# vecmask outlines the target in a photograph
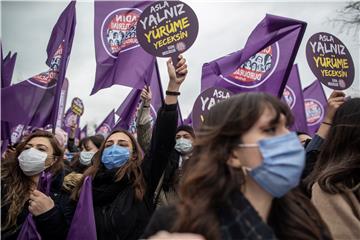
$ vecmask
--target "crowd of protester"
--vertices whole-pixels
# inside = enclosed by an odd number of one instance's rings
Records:
[[[264,93],[244,93],[236,95],[213,106],[201,128],[195,132],[190,125],[178,125],[177,98],[188,71],[185,59],[181,56],[175,68],[170,59],[167,63],[169,78],[166,97],[154,123],[152,123],[149,109],[151,90],[145,87],[141,95],[142,107],[139,111],[136,136],[124,129],[115,129],[107,136],[95,135],[84,138],[76,145],[74,140],[76,125],[72,130],[66,145],[50,132],[38,130],[25,137],[15,146],[10,146],[2,156],[1,167],[1,239],[31,239],[25,236],[30,217],[40,239],[69,239],[69,231],[77,228],[74,221],[83,191],[91,178],[91,198],[96,230],[95,239],[322,239],[360,239],[360,98],[346,100],[343,92],[335,91],[330,95],[324,119],[313,139],[305,132],[293,132],[289,131],[294,119],[287,105],[275,97]],[[46,187],[42,183],[47,175],[51,177]]]

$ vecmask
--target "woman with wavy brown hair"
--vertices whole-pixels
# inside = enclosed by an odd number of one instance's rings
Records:
[[[79,198],[86,178],[90,176],[92,180],[92,190],[93,206],[96,229],[96,236],[91,236],[98,239],[138,239],[143,232],[149,220],[154,208],[153,200],[155,190],[167,163],[168,156],[175,144],[175,134],[178,116],[177,109],[177,98],[179,94],[179,89],[187,74],[187,67],[185,59],[181,55],[175,71],[170,59],[168,62],[169,82],[163,106],[159,109],[156,120],[149,150],[144,157],[136,139],[127,130],[115,130],[107,137],[97,153],[93,157],[93,164],[84,173],[81,182],[73,192],[72,198],[80,204]],[[60,212],[47,218],[37,219],[36,223],[40,228],[40,235],[56,236],[69,229],[60,229],[52,230],[58,225],[57,219]]]
[[[15,152],[8,154],[1,164],[1,212],[2,216],[1,239],[16,239],[26,218],[30,211],[34,215],[39,215],[43,213],[42,209],[37,207],[39,203],[51,206],[54,206],[54,201],[49,197],[37,190],[40,175],[43,171],[52,173],[51,197],[60,190],[63,176],[63,152],[59,144],[54,135],[46,131],[38,130],[30,135],[22,142],[17,146]],[[53,180],[59,178],[57,182]]]
[[[221,102],[212,107],[207,118],[197,135],[192,156],[185,164],[185,170],[180,186],[180,202],[174,206],[167,207],[155,212],[143,236],[148,237],[162,230],[173,232],[200,234],[208,240],[219,239],[274,239],[278,237],[282,239],[310,239],[325,239],[328,235],[326,229],[322,233],[318,224],[323,225],[321,219],[314,208],[306,197],[298,198],[299,191],[293,192],[288,199],[289,191],[296,187],[299,182],[304,165],[304,150],[295,133],[289,131],[287,127],[292,123],[292,116],[287,106],[276,98],[262,93],[246,93],[237,95]]]
[[[330,231],[335,239],[357,239],[360,235],[360,98],[355,98],[344,102],[337,110],[333,118],[329,129],[325,140],[320,149],[314,169],[306,180],[308,188],[311,192],[311,199],[314,204],[329,227]]]

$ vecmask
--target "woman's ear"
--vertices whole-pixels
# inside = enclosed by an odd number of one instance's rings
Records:
[[[242,169],[242,164],[240,158],[240,154],[239,149],[235,149],[233,150],[232,150],[229,158],[226,163],[230,166],[234,168],[240,169],[241,167]]]

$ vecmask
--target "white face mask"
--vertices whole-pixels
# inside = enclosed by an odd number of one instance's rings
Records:
[[[92,157],[93,157],[95,153],[93,152],[81,151],[80,153],[80,157],[79,159],[80,163],[86,166],[90,165],[91,163]]]
[[[34,148],[32,148],[22,151],[18,158],[19,162],[19,165],[21,169],[26,176],[33,176],[42,172],[45,168],[45,161],[48,157],[47,153],[43,152],[40,151]]]
[[[175,149],[182,154],[186,154],[191,152],[192,148],[192,141],[188,139],[182,138],[180,138],[176,140]]]

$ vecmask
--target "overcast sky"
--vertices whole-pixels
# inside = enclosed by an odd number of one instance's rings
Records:
[[[190,113],[194,102],[200,90],[201,67],[205,63],[240,49],[244,46],[247,38],[256,25],[263,19],[266,13],[294,18],[308,23],[306,31],[295,62],[299,64],[299,69],[303,88],[310,84],[315,78],[306,62],[305,45],[310,36],[317,32],[328,32],[338,37],[348,48],[352,56],[355,67],[355,78],[353,86],[347,92],[351,94],[360,96],[359,68],[359,54],[360,48],[359,33],[352,32],[347,33],[343,27],[332,20],[338,16],[338,12],[347,4],[343,1],[324,1],[320,2],[302,1],[261,1],[185,1],[196,12],[199,22],[199,33],[196,41],[192,47],[184,54],[189,64],[189,74],[181,89],[180,104],[184,118]],[[18,54],[12,83],[17,83],[46,70],[46,49],[52,28],[69,1],[33,1],[1,1],[1,34],[4,56],[9,50]],[[76,6],[77,24],[70,60],[66,74],[70,83],[67,101],[66,110],[70,105],[72,98],[79,97],[83,100],[85,107],[85,112],[81,119],[81,127],[87,123],[91,124],[100,123],[111,110],[118,107],[130,91],[127,87],[115,85],[108,89],[101,90],[93,96],[89,96],[94,83],[96,62],[95,57],[93,27],[94,29],[94,3],[89,1],[78,1]],[[163,87],[167,86],[167,73],[164,59],[158,59]],[[324,87],[327,95],[332,91]]]

